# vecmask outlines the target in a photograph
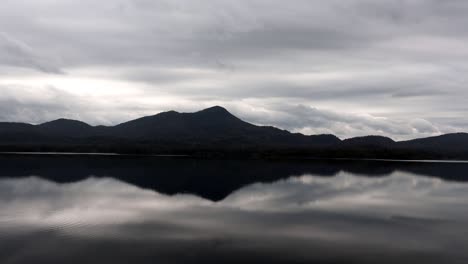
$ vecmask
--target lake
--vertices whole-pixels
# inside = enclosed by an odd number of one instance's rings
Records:
[[[50,263],[341,263],[468,263],[468,163],[328,160],[279,161],[255,160],[198,160],[187,158],[165,157],[26,155],[1,155],[0,163],[0,264]]]

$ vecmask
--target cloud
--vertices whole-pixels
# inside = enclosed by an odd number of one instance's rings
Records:
[[[468,52],[467,48],[468,4],[464,1],[438,1],[434,0],[388,1],[355,0],[343,1],[294,0],[287,3],[256,0],[245,2],[230,0],[189,2],[178,0],[145,0],[89,1],[26,1],[7,1],[0,12],[0,22],[3,31],[0,35],[1,76],[0,85],[14,85],[22,87],[52,87],[68,93],[68,102],[84,102],[67,106],[68,113],[87,118],[89,122],[115,123],[141,115],[167,110],[193,111],[212,104],[222,104],[251,121],[308,133],[329,132],[345,137],[366,134],[382,134],[397,138],[407,138],[453,131],[468,130],[468,125],[461,121],[466,115]],[[36,121],[51,118],[52,109],[36,112],[36,116],[4,113],[3,118]],[[52,73],[68,73],[59,80]],[[421,119],[431,124],[424,128]],[[24,89],[15,92],[20,97]],[[25,108],[17,101],[17,108]],[[23,69],[36,69],[32,73]]]
[[[392,119],[384,117],[367,114],[348,112],[326,110],[302,105],[274,104],[268,107],[269,111],[252,112],[247,109],[238,111],[240,115],[257,124],[272,125],[280,127],[285,127],[292,131],[299,132],[306,134],[315,134],[332,133],[342,138],[347,138],[355,136],[376,135],[389,136],[396,139],[406,139],[416,137],[421,137],[430,136],[446,132],[450,132],[443,127],[439,127],[424,119]]]
[[[11,37],[7,34],[3,32],[0,32],[0,57],[2,57],[2,60],[1,64],[9,66],[20,67],[35,69],[41,71],[45,73],[50,73],[59,74],[63,73],[57,66],[53,64],[50,59],[45,58],[37,54],[34,49],[29,46],[25,43],[17,39]]]

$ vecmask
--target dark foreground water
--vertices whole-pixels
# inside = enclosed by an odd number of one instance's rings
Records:
[[[217,161],[164,158],[25,156],[2,156],[0,160],[0,264],[46,263],[327,263],[468,263],[468,164],[404,162],[310,161]]]

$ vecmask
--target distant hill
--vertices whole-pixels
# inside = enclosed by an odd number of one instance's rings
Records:
[[[30,151],[107,152],[143,154],[179,154],[213,156],[270,156],[331,157],[342,158],[346,157],[369,158],[468,158],[468,134],[464,133],[443,135],[441,136],[408,141],[396,142],[389,138],[378,136],[368,136],[341,140],[333,135],[316,135],[308,136],[268,126],[257,126],[241,120],[222,107],[216,106],[193,113],[165,112],[152,116],[144,117],[114,126],[91,126],[81,121],[61,119],[38,125],[19,123],[0,123],[0,151]]]
[[[381,136],[366,136],[362,137],[358,137],[347,139],[343,141],[343,146],[352,147],[360,146],[363,147],[390,147],[394,146],[395,142],[395,141],[390,138]]]
[[[53,121],[49,122],[36,126],[36,130],[40,133],[48,136],[69,137],[85,137],[93,135],[94,131],[93,127],[83,122],[74,120],[64,119],[60,119]]]
[[[452,134],[448,134],[439,136],[418,139],[407,141],[397,142],[400,147],[416,149],[426,149],[436,151],[464,151],[467,149],[468,141],[468,133],[456,133]]]

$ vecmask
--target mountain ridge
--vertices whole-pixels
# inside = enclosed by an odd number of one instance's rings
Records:
[[[250,154],[296,156],[383,158],[428,158],[453,158],[468,157],[468,133],[456,133],[404,141],[395,141],[391,138],[374,135],[346,139],[342,140],[336,136],[331,134],[309,135],[294,133],[271,126],[259,126],[243,121],[221,106],[214,106],[192,113],[180,113],[173,110],[124,122],[113,126],[93,126],[81,121],[62,118],[36,125],[24,123],[0,122],[0,152],[14,150],[37,151],[51,150],[66,151],[84,151],[151,154],[160,153],[181,153],[185,154],[204,153],[219,155],[229,153],[246,153]]]

